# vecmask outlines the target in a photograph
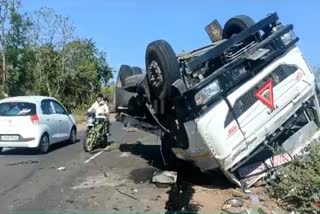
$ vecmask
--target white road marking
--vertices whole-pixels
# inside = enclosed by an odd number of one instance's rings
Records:
[[[88,159],[84,161],[84,163],[88,163],[92,160],[96,158],[98,156],[104,152],[105,151],[101,151],[97,153],[92,156]]]

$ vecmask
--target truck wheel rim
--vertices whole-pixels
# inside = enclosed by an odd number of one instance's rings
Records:
[[[149,75],[148,75],[150,83],[153,88],[162,88],[163,84],[163,74],[160,68],[160,67],[156,61],[152,61],[149,67]]]

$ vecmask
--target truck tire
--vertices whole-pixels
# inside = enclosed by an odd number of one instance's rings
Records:
[[[141,85],[145,77],[145,75],[143,74],[137,74],[126,78],[125,84],[123,88],[127,91],[135,93],[136,91],[137,93],[137,88]]]
[[[146,51],[145,61],[146,61],[147,78],[150,89],[151,95],[154,98],[163,100],[169,97],[171,84],[181,77],[179,69],[179,65],[177,60],[176,55],[169,43],[163,40],[158,40],[149,44]]]
[[[228,20],[225,25],[223,31],[223,39],[228,39],[232,37],[232,35],[237,34],[255,24],[255,22],[251,17],[244,15],[238,15],[240,16],[236,16]],[[260,37],[260,34],[258,33],[253,37]]]
[[[143,72],[141,68],[136,66],[132,66],[134,67],[131,67],[133,72],[133,75],[140,74],[144,73]]]
[[[119,68],[118,76],[115,89],[114,92],[114,103],[115,111],[118,112],[118,108],[119,106],[123,107],[127,107],[129,99],[133,96],[135,96],[135,94],[127,91],[123,88],[125,85],[125,79],[132,75],[133,72],[130,66],[126,65],[121,65],[120,70]]]
[[[118,75],[118,77],[117,84],[119,80],[121,85],[120,87],[123,87],[125,83],[125,79],[130,76],[133,75],[133,71],[131,67],[127,65],[121,65]]]

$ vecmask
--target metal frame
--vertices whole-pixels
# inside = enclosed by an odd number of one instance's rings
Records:
[[[186,91],[184,95],[191,108],[193,112],[201,110],[203,106],[209,105],[213,102],[218,98],[226,94],[235,87],[252,75],[257,73],[272,60],[293,46],[300,40],[297,36],[293,41],[286,45],[282,42],[281,37],[293,29],[293,25],[287,25],[259,43],[248,51],[248,52],[221,67],[214,72],[199,83]],[[263,60],[256,62],[254,67],[252,67],[252,70],[245,75],[241,80],[232,86],[226,89],[221,93],[215,96],[208,100],[208,102],[198,107],[195,103],[194,96],[200,91],[225,72],[229,70],[233,70],[247,61],[253,61],[248,59],[253,53],[257,52],[262,48],[269,49],[269,51],[263,56]],[[231,47],[235,44],[245,39],[263,29],[273,24],[278,18],[277,14],[272,14],[272,15],[262,20],[256,24],[237,35],[231,38],[225,42],[210,50],[204,54],[187,63],[190,67],[197,67],[195,63],[199,63],[198,65],[204,62],[220,55],[227,49]]]

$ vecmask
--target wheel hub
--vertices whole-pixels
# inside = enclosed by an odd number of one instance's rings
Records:
[[[152,87],[157,88],[161,88],[163,85],[163,75],[161,70],[160,67],[156,61],[152,61],[149,67],[149,80]]]
[[[47,150],[49,146],[49,141],[47,137],[44,137],[43,140],[42,144],[41,147],[42,145],[42,150],[44,151],[48,151]]]

